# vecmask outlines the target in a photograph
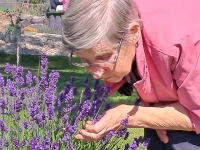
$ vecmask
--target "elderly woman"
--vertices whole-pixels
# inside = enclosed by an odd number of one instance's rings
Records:
[[[84,126],[76,136],[77,139],[89,141],[94,140],[98,140],[105,136],[108,131],[117,129],[120,125],[121,120],[129,116],[128,128],[145,128],[145,136],[151,139],[148,150],[195,150],[200,149],[200,63],[200,0],[194,0],[114,0],[70,0],[69,6],[64,16],[63,23],[63,31],[64,43],[68,45],[71,53],[70,60],[70,64],[79,67],[85,67],[87,71],[91,73],[95,79],[103,79],[107,85],[111,86],[111,94],[117,91],[131,97],[132,89],[135,88],[144,106],[128,105],[122,104],[114,107],[106,112],[100,121],[95,124],[91,121],[87,121]],[[80,58],[80,61],[72,59],[74,55]]]

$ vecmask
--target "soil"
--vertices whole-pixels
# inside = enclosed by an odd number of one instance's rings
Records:
[[[10,20],[7,13],[0,12],[0,33],[6,25],[10,24]],[[13,20],[15,20],[14,17]],[[14,14],[13,13],[13,15],[14,15]]]

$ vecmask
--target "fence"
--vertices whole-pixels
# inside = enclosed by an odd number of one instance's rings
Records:
[[[47,8],[47,5],[45,4],[33,4],[25,2],[18,2],[15,0],[8,2],[8,0],[3,2],[0,1],[0,8],[8,9],[9,10],[13,12],[18,12],[20,11],[25,14],[34,15],[44,15]]]
[[[46,25],[47,25],[54,29],[58,31],[61,31],[62,25],[61,26],[62,19],[64,12],[65,11],[58,11],[58,12],[51,10],[50,5],[50,0],[47,0],[47,3],[45,4],[33,4],[25,2],[21,0],[0,0],[0,8],[5,8],[13,11],[14,12],[22,12],[23,14],[34,15],[41,15],[46,16]]]
[[[17,0],[0,0],[0,8],[5,8],[10,10],[14,9],[13,8],[12,2],[13,3],[17,2]]]
[[[64,11],[59,11],[61,12],[46,12],[46,24],[57,31],[60,32],[62,31],[62,23],[61,25],[63,14],[64,16]]]

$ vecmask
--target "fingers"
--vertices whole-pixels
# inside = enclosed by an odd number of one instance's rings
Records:
[[[107,119],[105,120],[106,119],[101,119],[101,120],[94,124],[94,122],[92,121],[87,121],[84,126],[75,137],[77,139],[87,141],[95,141],[103,138],[109,130],[110,125],[112,128],[113,126],[113,121],[107,121]]]
[[[94,124],[94,122],[92,121],[87,121],[84,126],[83,128],[87,131],[90,132],[94,133],[98,133],[102,131],[106,126],[106,121],[107,122],[107,126],[109,124],[106,120],[105,122],[105,120],[103,117],[102,119],[98,121],[98,122]]]
[[[169,137],[167,135],[167,131],[166,130],[158,129],[156,130],[158,137],[159,135],[160,140],[164,142],[164,143],[168,143],[169,141]]]
[[[162,134],[166,135],[167,134],[167,130],[159,130]]]
[[[94,122],[92,121],[86,121],[86,123],[90,125],[94,125]]]
[[[100,132],[98,133],[94,133],[88,132],[86,131],[87,130],[81,129],[79,133],[79,134],[76,135],[75,138],[80,140],[89,141],[96,141],[102,139],[106,134],[106,130],[104,129]]]

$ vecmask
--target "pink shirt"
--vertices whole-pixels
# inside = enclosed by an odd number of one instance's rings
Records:
[[[63,3],[63,9],[65,12],[67,8],[69,4],[69,2],[70,0],[58,0]]]
[[[138,93],[145,105],[148,105],[149,102],[179,101],[189,112],[190,118],[194,128],[197,133],[200,133],[200,41],[200,0],[135,0],[138,6],[143,25],[142,33],[142,37],[139,43],[139,46],[136,51],[136,59],[138,71],[142,79],[134,84],[135,87]],[[117,83],[105,83],[111,85],[112,93],[116,91],[124,81]]]

